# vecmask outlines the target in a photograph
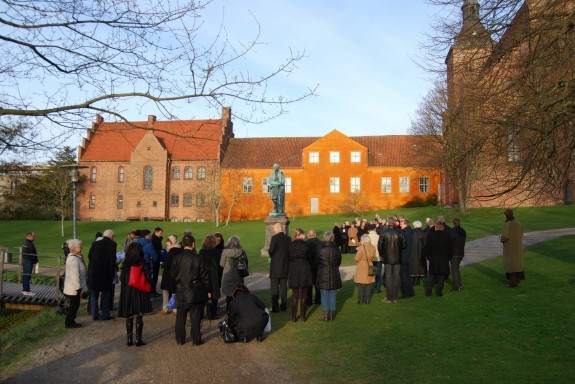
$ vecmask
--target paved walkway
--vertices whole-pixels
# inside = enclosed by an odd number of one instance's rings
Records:
[[[465,252],[465,256],[461,265],[467,265],[477,263],[502,255],[502,245],[498,236],[490,236],[472,241],[466,243]],[[566,235],[575,235],[575,228],[559,229],[524,233],[523,246],[528,247],[538,243]],[[269,279],[269,274],[255,273],[244,279],[246,284],[250,290],[265,290],[270,288]],[[345,266],[340,268],[343,281],[353,279],[356,268],[355,266]]]

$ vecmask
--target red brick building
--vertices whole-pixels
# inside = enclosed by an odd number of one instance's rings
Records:
[[[182,221],[215,220],[215,206],[219,207],[219,220],[248,220],[265,218],[272,209],[267,187],[267,179],[274,163],[279,164],[286,176],[286,214],[290,216],[343,212],[351,212],[354,206],[364,210],[399,207],[416,197],[424,200],[433,194],[440,195],[440,171],[438,167],[428,163],[419,154],[415,136],[371,136],[349,137],[335,130],[322,137],[258,138],[234,138],[229,108],[223,108],[222,119],[167,122],[161,122],[150,116],[147,122],[123,123],[106,123],[98,116],[79,150],[79,164],[89,167],[82,170],[87,180],[83,185],[78,204],[80,220],[163,220]]]

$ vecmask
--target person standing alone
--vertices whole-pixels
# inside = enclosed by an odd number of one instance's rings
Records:
[[[452,256],[450,261],[451,269],[451,273],[453,281],[453,290],[457,291],[461,291],[463,287],[462,286],[460,270],[460,265],[464,255],[465,244],[466,238],[466,232],[460,225],[460,218],[454,218],[452,222],[453,223],[453,227],[449,232],[451,238],[452,252]]]
[[[30,282],[33,270],[34,265],[37,264],[38,260],[37,252],[34,244],[35,236],[35,232],[28,232],[26,238],[22,247],[22,278],[23,288],[22,295],[30,297],[36,295],[30,291]]]
[[[508,283],[507,287],[514,288],[519,284],[523,270],[523,228],[522,224],[515,220],[512,209],[507,209],[504,213],[506,218],[501,237],[501,241],[503,244],[503,255],[504,269],[508,276]]]

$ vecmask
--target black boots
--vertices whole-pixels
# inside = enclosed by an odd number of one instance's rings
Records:
[[[135,344],[137,347],[145,345],[147,343],[144,343],[142,339],[143,325],[143,320],[142,316],[138,316],[137,318],[136,316],[136,340]]]
[[[133,317],[126,318],[127,341],[127,346],[131,346],[134,344],[133,339],[133,329],[134,321]]]

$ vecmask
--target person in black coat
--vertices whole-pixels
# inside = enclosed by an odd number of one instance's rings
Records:
[[[35,232],[28,232],[26,238],[22,247],[22,269],[23,267],[22,278],[23,288],[22,295],[31,297],[35,295],[30,291],[30,282],[34,266],[38,261],[37,251],[34,244],[35,236]]]
[[[412,249],[413,241],[413,231],[410,225],[409,220],[405,219],[401,221],[400,226],[405,238],[406,242],[406,247],[402,250],[400,271],[402,292],[402,299],[409,298],[415,296],[415,292],[413,288],[412,280],[410,276],[410,266]]]
[[[157,258],[151,261],[153,266],[152,276],[151,297],[157,297],[161,295],[156,291],[158,281],[161,259],[162,252],[163,246],[162,247],[163,234],[163,229],[159,227],[156,227],[152,236],[151,237],[151,243],[155,250],[158,256]]]
[[[283,232],[283,225],[277,222],[273,227],[274,234],[271,239],[269,248],[270,264],[270,274],[269,272],[270,281],[272,308],[272,312],[286,311],[287,307],[287,280],[289,273],[290,262],[289,253],[289,246],[292,239]],[[278,303],[281,297],[281,304]]]
[[[321,304],[321,294],[319,289],[316,285],[317,272],[318,268],[318,263],[317,259],[319,251],[322,246],[322,242],[317,237],[315,230],[308,230],[307,236],[308,238],[307,243],[310,249],[311,266],[312,274],[312,285],[308,291],[308,298],[307,302],[309,306],[313,304]],[[315,287],[315,298],[313,293]],[[337,246],[337,240],[334,240]],[[338,232],[340,227],[333,227],[338,228]],[[334,234],[334,239],[335,239],[335,232]]]
[[[233,291],[233,300],[231,304],[228,319],[233,332],[237,337],[239,341],[248,342],[255,338],[261,342],[263,339],[263,333],[269,319],[269,315],[266,311],[266,307],[258,297],[250,293],[247,287],[242,284],[237,284]]]
[[[186,333],[185,329],[188,312],[190,313],[191,333],[193,345],[198,346],[202,344],[200,327],[201,323],[201,315],[207,299],[211,297],[208,272],[205,266],[203,258],[195,251],[195,240],[193,236],[187,234],[183,236],[182,243],[184,250],[175,256],[171,268],[171,273],[175,283],[176,289],[176,298],[177,312],[175,328],[175,335],[177,343],[182,346],[185,343]],[[198,290],[194,289],[194,286],[202,286],[208,289],[207,297],[196,297]]]
[[[443,223],[437,222],[435,225],[435,230],[428,233],[426,249],[429,262],[429,274],[426,295],[430,297],[434,285],[437,284],[436,291],[436,296],[440,298],[443,294],[443,290],[444,282],[450,271],[450,267],[449,263],[452,250],[450,234],[444,230]]]
[[[336,305],[336,291],[342,287],[342,282],[339,267],[341,263],[342,257],[340,249],[334,242],[334,234],[330,231],[325,231],[323,239],[323,245],[318,254],[318,272],[316,280],[316,284],[321,293],[321,300],[323,312],[322,321],[331,321],[335,319]]]
[[[209,278],[209,283],[210,287],[208,291],[212,292],[212,296],[206,305],[206,311],[209,319],[212,320],[218,318],[218,299],[220,298],[219,259],[217,265],[216,262],[217,252],[215,248],[216,246],[216,237],[209,233],[204,239],[202,243],[202,248],[198,255],[202,256]]]
[[[117,244],[113,241],[114,235],[113,231],[109,229],[104,232],[102,238],[93,242],[89,251],[88,257],[89,261],[87,283],[91,295],[90,307],[93,320],[99,320],[98,298],[102,295],[101,305],[102,313],[102,320],[110,320],[110,298],[116,275],[116,254]]]
[[[171,275],[171,268],[173,261],[175,255],[183,251],[181,244],[177,240],[176,235],[172,235],[168,237],[166,244],[166,248],[167,252],[165,260],[163,264],[163,269],[161,282],[160,287],[163,293],[163,300],[162,313],[167,314],[171,313],[171,310],[168,309],[168,304],[172,294],[175,293],[175,285],[173,279]]]
[[[122,264],[120,277],[121,283],[120,300],[118,310],[118,316],[122,318],[126,318],[127,345],[130,346],[134,345],[133,336],[134,316],[136,319],[136,346],[140,346],[145,345],[142,338],[143,328],[143,314],[152,312],[152,308],[150,298],[150,293],[139,290],[133,287],[129,286],[130,275],[132,266],[141,266],[147,280],[151,283],[151,272],[149,264],[145,262],[143,250],[140,244],[134,242],[128,245],[125,253],[125,257]]]
[[[452,249],[452,254],[450,262],[451,267],[451,271],[453,282],[453,290],[457,291],[461,291],[463,287],[462,288],[460,269],[460,264],[464,256],[464,252],[466,239],[466,232],[460,225],[460,218],[454,218],[452,222],[454,227],[449,231],[451,239]]]
[[[313,281],[312,281],[311,258],[309,245],[305,241],[305,233],[301,228],[296,228],[294,232],[294,241],[289,245],[290,271],[288,279],[288,287],[292,289],[291,311],[292,317],[292,321],[295,322],[301,317],[302,321],[306,322],[307,302],[308,289],[311,288]],[[298,300],[300,305],[300,316],[298,317],[297,313],[298,307]]]
[[[381,301],[387,303],[392,303],[397,301],[398,292],[400,280],[400,270],[402,250],[407,247],[405,237],[402,231],[394,226],[396,221],[396,217],[390,216],[387,220],[387,225],[380,235],[378,242],[378,250],[383,263],[385,266],[385,282],[387,297]]]

